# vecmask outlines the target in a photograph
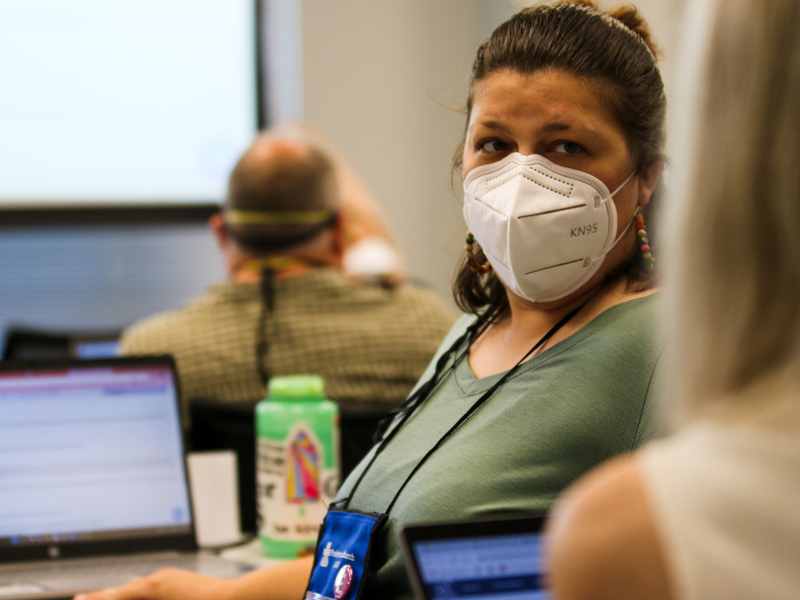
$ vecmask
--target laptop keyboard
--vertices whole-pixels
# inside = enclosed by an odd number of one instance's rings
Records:
[[[67,580],[71,581],[80,580],[98,582],[105,579],[117,581],[143,576],[163,567],[169,567],[192,570],[196,570],[199,562],[203,560],[203,556],[161,555],[157,557],[147,557],[141,556],[84,560],[78,559],[64,561],[60,563],[47,563],[40,566],[24,566],[16,565],[13,571],[0,570],[0,584],[27,582],[34,582],[46,586],[60,587]]]

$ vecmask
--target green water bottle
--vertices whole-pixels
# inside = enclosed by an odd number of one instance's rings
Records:
[[[293,558],[305,552],[314,545],[328,505],[334,498],[339,482],[339,414],[338,405],[325,397],[323,379],[316,375],[275,376],[269,380],[267,398],[256,405],[258,507],[260,518],[259,534],[265,556],[280,558]]]

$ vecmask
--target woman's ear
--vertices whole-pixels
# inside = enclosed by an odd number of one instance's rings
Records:
[[[657,159],[651,163],[639,176],[639,191],[638,206],[643,207],[649,203],[650,198],[658,183],[662,173],[666,165],[666,161],[662,159]]]

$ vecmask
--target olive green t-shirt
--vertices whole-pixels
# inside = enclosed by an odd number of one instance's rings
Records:
[[[661,347],[655,326],[655,296],[649,296],[619,304],[602,313],[578,331],[523,364],[421,467],[398,497],[387,522],[375,540],[371,566],[376,571],[365,586],[365,599],[412,599],[398,540],[400,526],[410,523],[459,520],[501,511],[548,510],[558,494],[573,480],[607,458],[634,449],[656,434],[653,379]],[[439,439],[503,373],[476,380],[465,358],[442,382],[376,459],[351,499],[349,508],[384,513],[404,480],[424,455]],[[374,453],[374,449],[343,484],[338,497],[350,496],[354,482]],[[439,353],[447,349],[473,320],[465,316],[449,333]],[[431,376],[432,365],[421,381]]]

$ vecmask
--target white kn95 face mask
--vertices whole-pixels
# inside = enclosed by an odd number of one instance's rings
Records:
[[[632,178],[633,172],[612,194],[601,180],[584,172],[559,166],[539,155],[525,156],[519,153],[513,153],[500,161],[474,168],[464,180],[464,216],[470,231],[482,248],[498,277],[516,295],[533,302],[547,302],[564,298],[584,285],[599,269],[606,255],[627,230],[630,223],[615,241],[617,213],[612,197]]]

